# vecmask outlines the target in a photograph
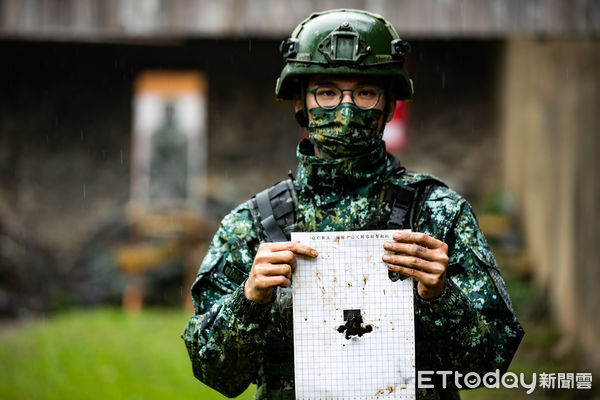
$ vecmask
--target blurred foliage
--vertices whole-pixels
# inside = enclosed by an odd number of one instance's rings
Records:
[[[181,311],[151,309],[135,315],[125,314],[116,309],[79,309],[49,318],[5,328],[0,334],[0,398],[17,400],[76,399],[148,399],[225,399],[220,394],[204,385],[194,378],[184,343],[179,336],[190,316]],[[239,399],[252,399],[255,388],[251,386]]]
[[[513,214],[515,210],[514,200],[506,191],[499,188],[492,188],[485,191],[478,203],[478,210],[480,213],[491,214]]]
[[[31,233],[27,231],[10,215],[10,211],[1,203],[2,199],[0,197],[0,316],[23,317],[48,310],[53,302],[51,299],[53,294],[62,291],[61,270],[52,251],[41,244]]]

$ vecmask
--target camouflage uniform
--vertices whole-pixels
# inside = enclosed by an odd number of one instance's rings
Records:
[[[264,238],[253,203],[249,201],[240,205],[223,219],[200,269],[192,289],[195,311],[183,334],[196,377],[227,396],[238,396],[252,381],[258,384],[256,399],[293,399],[293,346],[291,314],[291,297],[289,289],[280,289],[272,302],[265,305],[254,303],[244,296],[243,285],[252,265],[254,256]],[[441,296],[430,300],[421,299],[415,292],[416,370],[439,370],[482,373],[507,368],[522,337],[523,330],[517,321],[496,264],[470,206],[464,198],[448,188],[436,186],[427,195],[420,212],[416,216],[414,229],[443,241],[449,245],[449,261],[445,290]],[[295,185],[297,197],[293,199],[298,215],[298,231],[332,231],[386,228],[390,207],[383,199],[385,186],[413,183],[430,177],[423,174],[407,173],[398,178],[391,173],[392,167],[382,145],[361,156],[343,159],[327,160],[311,155],[310,144],[301,141],[297,153],[299,163]],[[440,391],[419,389],[417,393],[419,399],[440,398]],[[442,394],[458,397],[454,390]]]

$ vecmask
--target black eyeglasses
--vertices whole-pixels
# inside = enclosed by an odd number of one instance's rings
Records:
[[[305,91],[313,95],[318,106],[325,109],[335,109],[342,101],[344,92],[350,91],[351,93],[352,102],[358,107],[362,109],[371,109],[377,106],[384,90],[374,85],[364,84],[366,85],[360,85],[353,89],[341,89],[334,84],[322,84],[313,89]]]

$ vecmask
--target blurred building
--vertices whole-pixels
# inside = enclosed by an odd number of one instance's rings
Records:
[[[594,315],[600,304],[600,264],[593,247],[600,238],[600,202],[597,153],[600,148],[600,2],[593,0],[496,0],[384,0],[340,1],[248,0],[108,0],[0,0],[1,93],[0,98],[0,227],[19,226],[23,233],[55,255],[58,264],[68,272],[71,258],[109,221],[120,218],[129,199],[133,125],[133,93],[135,80],[146,70],[198,70],[207,79],[206,182],[206,218],[217,220],[237,203],[286,176],[288,169],[295,169],[295,146],[301,134],[292,116],[291,105],[273,101],[274,84],[282,65],[277,46],[301,20],[314,11],[339,7],[363,8],[384,15],[414,47],[409,63],[417,94],[410,106],[409,147],[400,158],[408,168],[438,175],[476,204],[501,187],[513,195],[536,281],[546,291],[567,340],[586,349],[591,362],[600,370],[600,351],[594,348],[600,337],[600,322]]]

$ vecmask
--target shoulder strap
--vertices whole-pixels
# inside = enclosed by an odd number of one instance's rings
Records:
[[[384,200],[392,205],[392,210],[386,226],[390,229],[413,229],[414,218],[417,212],[421,210],[422,204],[426,198],[426,193],[434,186],[447,186],[442,182],[432,177],[409,184],[389,187],[386,191]],[[388,153],[388,157],[392,167],[392,175],[399,177],[406,173],[406,169],[401,166],[397,158]]]
[[[427,193],[435,186],[442,186],[447,187],[444,183],[434,178],[428,178],[423,180],[408,184],[392,187],[387,190],[385,194],[385,201],[391,204],[392,208],[387,225],[389,229],[413,229],[414,221],[415,217],[420,210],[427,197]]]
[[[410,212],[413,202],[416,189],[407,185],[402,185],[386,192],[386,200],[393,206],[387,224],[388,229],[403,229],[406,225],[407,221],[406,217]]]
[[[291,178],[280,182],[275,185],[256,194],[255,200],[259,215],[260,223],[268,242],[274,242],[289,241],[289,233],[285,233],[284,228],[294,222],[295,218],[295,211],[293,191],[295,190]]]
[[[384,195],[384,201],[391,203],[391,212],[387,224],[388,229],[405,229],[409,228],[414,231],[414,225],[415,217],[420,211],[427,195],[434,186],[446,186],[444,183],[434,178],[427,178],[416,182],[405,185],[388,185]],[[397,272],[392,271],[388,271],[388,275],[392,281],[407,279],[407,276]],[[398,169],[394,168],[394,173],[398,178],[407,171],[402,167]],[[393,158],[396,162],[399,166],[397,159]]]

